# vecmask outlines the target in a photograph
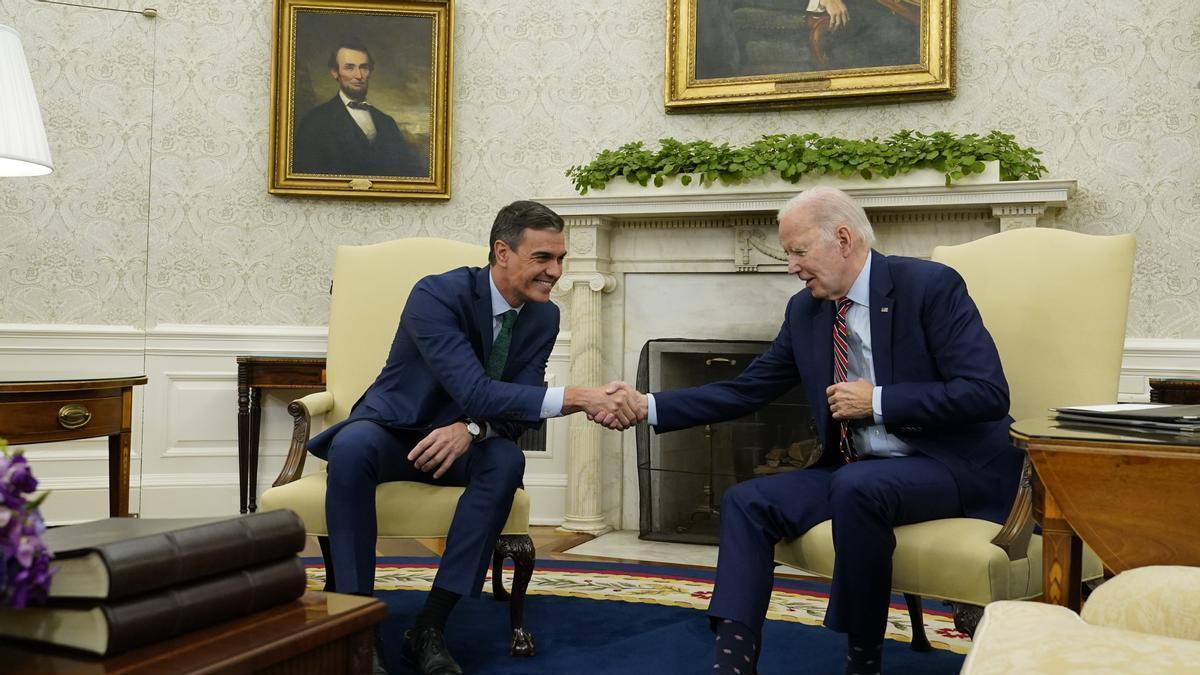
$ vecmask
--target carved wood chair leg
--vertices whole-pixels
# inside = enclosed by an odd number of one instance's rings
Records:
[[[327,536],[317,536],[325,568],[326,581],[323,590],[326,592],[336,592],[335,583],[334,562],[328,538]]]
[[[931,647],[926,635],[924,625],[921,597],[918,595],[905,593],[904,597],[910,618],[912,637],[911,642],[911,650],[918,652],[930,651]]]
[[[510,596],[508,592],[504,587],[503,578],[503,564],[505,556],[502,552],[502,548],[501,543],[502,537],[497,542],[493,552],[492,569],[492,582],[494,599],[498,601],[507,601]]]
[[[955,628],[961,632],[965,633],[973,638],[974,633],[979,622],[981,620],[984,608],[979,606],[962,603],[951,603],[954,610],[954,620]]]
[[[533,635],[524,628],[524,607],[527,590],[534,569],[535,551],[532,539],[527,535],[502,535],[498,538],[493,558],[494,569],[493,576],[493,589],[503,589],[502,583],[495,581],[502,575],[502,562],[506,556],[514,561],[514,573],[511,596],[497,597],[502,600],[506,598],[510,600],[510,618],[513,636],[510,652],[512,656],[533,656],[535,649]]]

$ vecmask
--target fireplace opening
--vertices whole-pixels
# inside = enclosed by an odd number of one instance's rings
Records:
[[[805,468],[821,454],[810,407],[799,385],[760,410],[742,418],[659,435],[652,433],[646,424],[639,425],[637,436],[640,526],[640,538],[661,541],[713,544],[719,541],[721,495],[734,484],[758,476]],[[646,342],[639,359],[637,385],[640,391],[668,391],[734,378],[771,344],[765,341],[657,339]]]

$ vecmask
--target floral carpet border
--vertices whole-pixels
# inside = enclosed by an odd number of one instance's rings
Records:
[[[656,604],[706,610],[713,588],[711,571],[616,563],[592,563],[560,561],[539,561],[528,590],[530,594]],[[827,602],[827,585],[778,578],[766,615],[768,619],[794,622],[815,626],[822,625]],[[429,590],[438,566],[435,558],[381,558],[377,564],[375,586],[376,590]],[[948,613],[927,610],[924,616],[926,632],[932,647],[961,654],[967,653],[971,644],[968,636],[956,630]],[[886,638],[902,642],[911,642],[911,624],[903,602],[890,606]],[[325,567],[319,561],[306,563],[309,589],[318,590],[325,585]],[[490,592],[491,580],[489,573],[484,589]],[[506,582],[511,579],[510,567],[505,574]]]

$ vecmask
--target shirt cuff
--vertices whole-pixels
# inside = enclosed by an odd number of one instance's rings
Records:
[[[873,386],[872,401],[873,418],[874,424],[883,424],[883,419],[881,407],[882,390],[882,386]]]
[[[548,387],[544,396],[540,413],[542,419],[562,416],[562,411],[565,393],[565,387]]]
[[[647,423],[652,426],[657,425],[657,413],[655,399],[653,394],[647,392],[646,396],[647,400]]]

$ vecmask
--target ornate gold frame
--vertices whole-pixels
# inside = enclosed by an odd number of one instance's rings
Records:
[[[268,189],[271,194],[381,198],[444,199],[450,198],[449,161],[451,146],[451,93],[453,20],[453,0],[274,0],[274,45],[272,56],[271,103],[269,146]],[[297,19],[304,12],[350,16],[361,15],[364,21],[378,21],[379,16],[424,18],[432,20],[429,116],[428,175],[418,176],[353,175],[330,173],[302,173],[293,171],[294,135],[298,121],[294,116],[297,57]],[[372,51],[389,49],[387,45],[371,46]]]
[[[921,64],[917,66],[888,66],[856,69],[803,71],[705,79],[696,78],[697,18],[697,0],[668,0],[665,75],[665,105],[668,112],[711,112],[722,109],[737,110],[856,104],[950,97],[954,95],[954,0],[920,0],[920,44]]]

